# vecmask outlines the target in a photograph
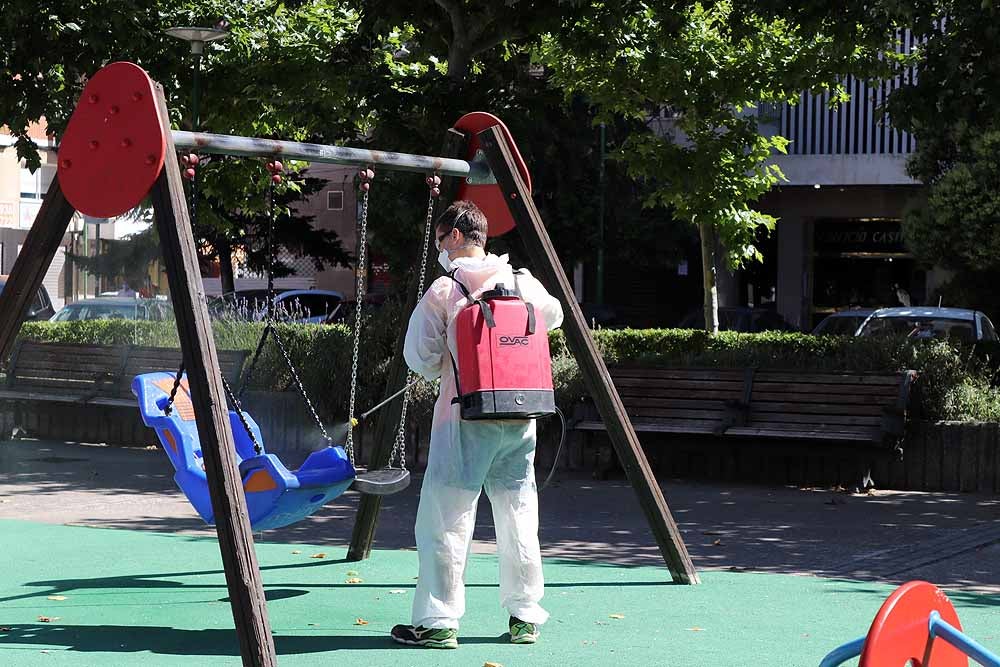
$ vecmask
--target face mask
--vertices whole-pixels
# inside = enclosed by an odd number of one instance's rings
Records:
[[[442,249],[439,253],[438,258],[438,262],[446,272],[450,272],[453,268],[453,264],[450,258],[447,250]]]

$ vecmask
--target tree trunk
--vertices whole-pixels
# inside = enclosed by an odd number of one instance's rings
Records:
[[[701,244],[703,271],[704,307],[705,330],[711,335],[717,334],[719,330],[718,319],[718,302],[716,256],[716,236],[714,226],[709,222],[702,222],[698,224]]]
[[[234,271],[232,259],[232,249],[228,239],[220,238],[216,244],[220,268],[220,275],[222,294],[228,294],[235,291],[235,284]]]
[[[464,82],[468,72],[471,61],[471,50],[462,41],[456,41],[450,44],[448,62],[448,77],[457,83]]]

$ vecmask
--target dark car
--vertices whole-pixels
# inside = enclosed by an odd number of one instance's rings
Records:
[[[831,335],[854,336],[859,327],[872,313],[874,309],[857,308],[833,313],[825,317],[812,331],[812,335]]]
[[[718,307],[719,331],[755,332],[772,331],[797,331],[796,327],[784,320],[776,310],[769,308],[732,307]],[[704,309],[700,307],[684,316],[677,328],[694,329],[705,329]]]
[[[336,315],[344,303],[344,295],[338,291],[313,289],[309,290],[276,289],[273,300],[277,320],[290,322],[316,324],[324,323]],[[241,290],[212,299],[209,303],[210,314],[214,317],[250,321],[263,321],[267,315],[268,293],[266,289],[254,289],[252,290]]]
[[[50,319],[55,322],[115,319],[156,321],[173,320],[173,309],[167,300],[124,297],[98,297],[76,301],[65,306]]]
[[[323,321],[327,324],[344,324],[353,325],[355,321],[356,300],[349,300],[342,303],[339,308]],[[386,300],[385,296],[381,294],[371,294],[365,296],[363,316],[366,317],[370,316],[377,312],[384,304]]]
[[[34,297],[28,306],[25,318],[28,321],[44,321],[50,319],[55,313],[51,300],[43,284],[39,288]],[[8,279],[8,275],[0,275],[0,291],[2,291]]]

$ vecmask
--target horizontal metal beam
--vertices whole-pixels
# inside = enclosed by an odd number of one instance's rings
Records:
[[[492,174],[484,161],[470,161],[440,157],[360,149],[318,144],[205,133],[196,133],[173,130],[172,135],[176,147],[207,153],[251,157],[279,157],[321,163],[371,167],[384,169],[471,178],[475,180],[488,180]]]

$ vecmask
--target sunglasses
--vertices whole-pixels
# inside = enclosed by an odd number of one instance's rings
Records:
[[[454,228],[453,229],[443,233],[437,237],[436,241],[435,246],[440,252],[441,249],[441,243],[444,238],[450,235]]]

